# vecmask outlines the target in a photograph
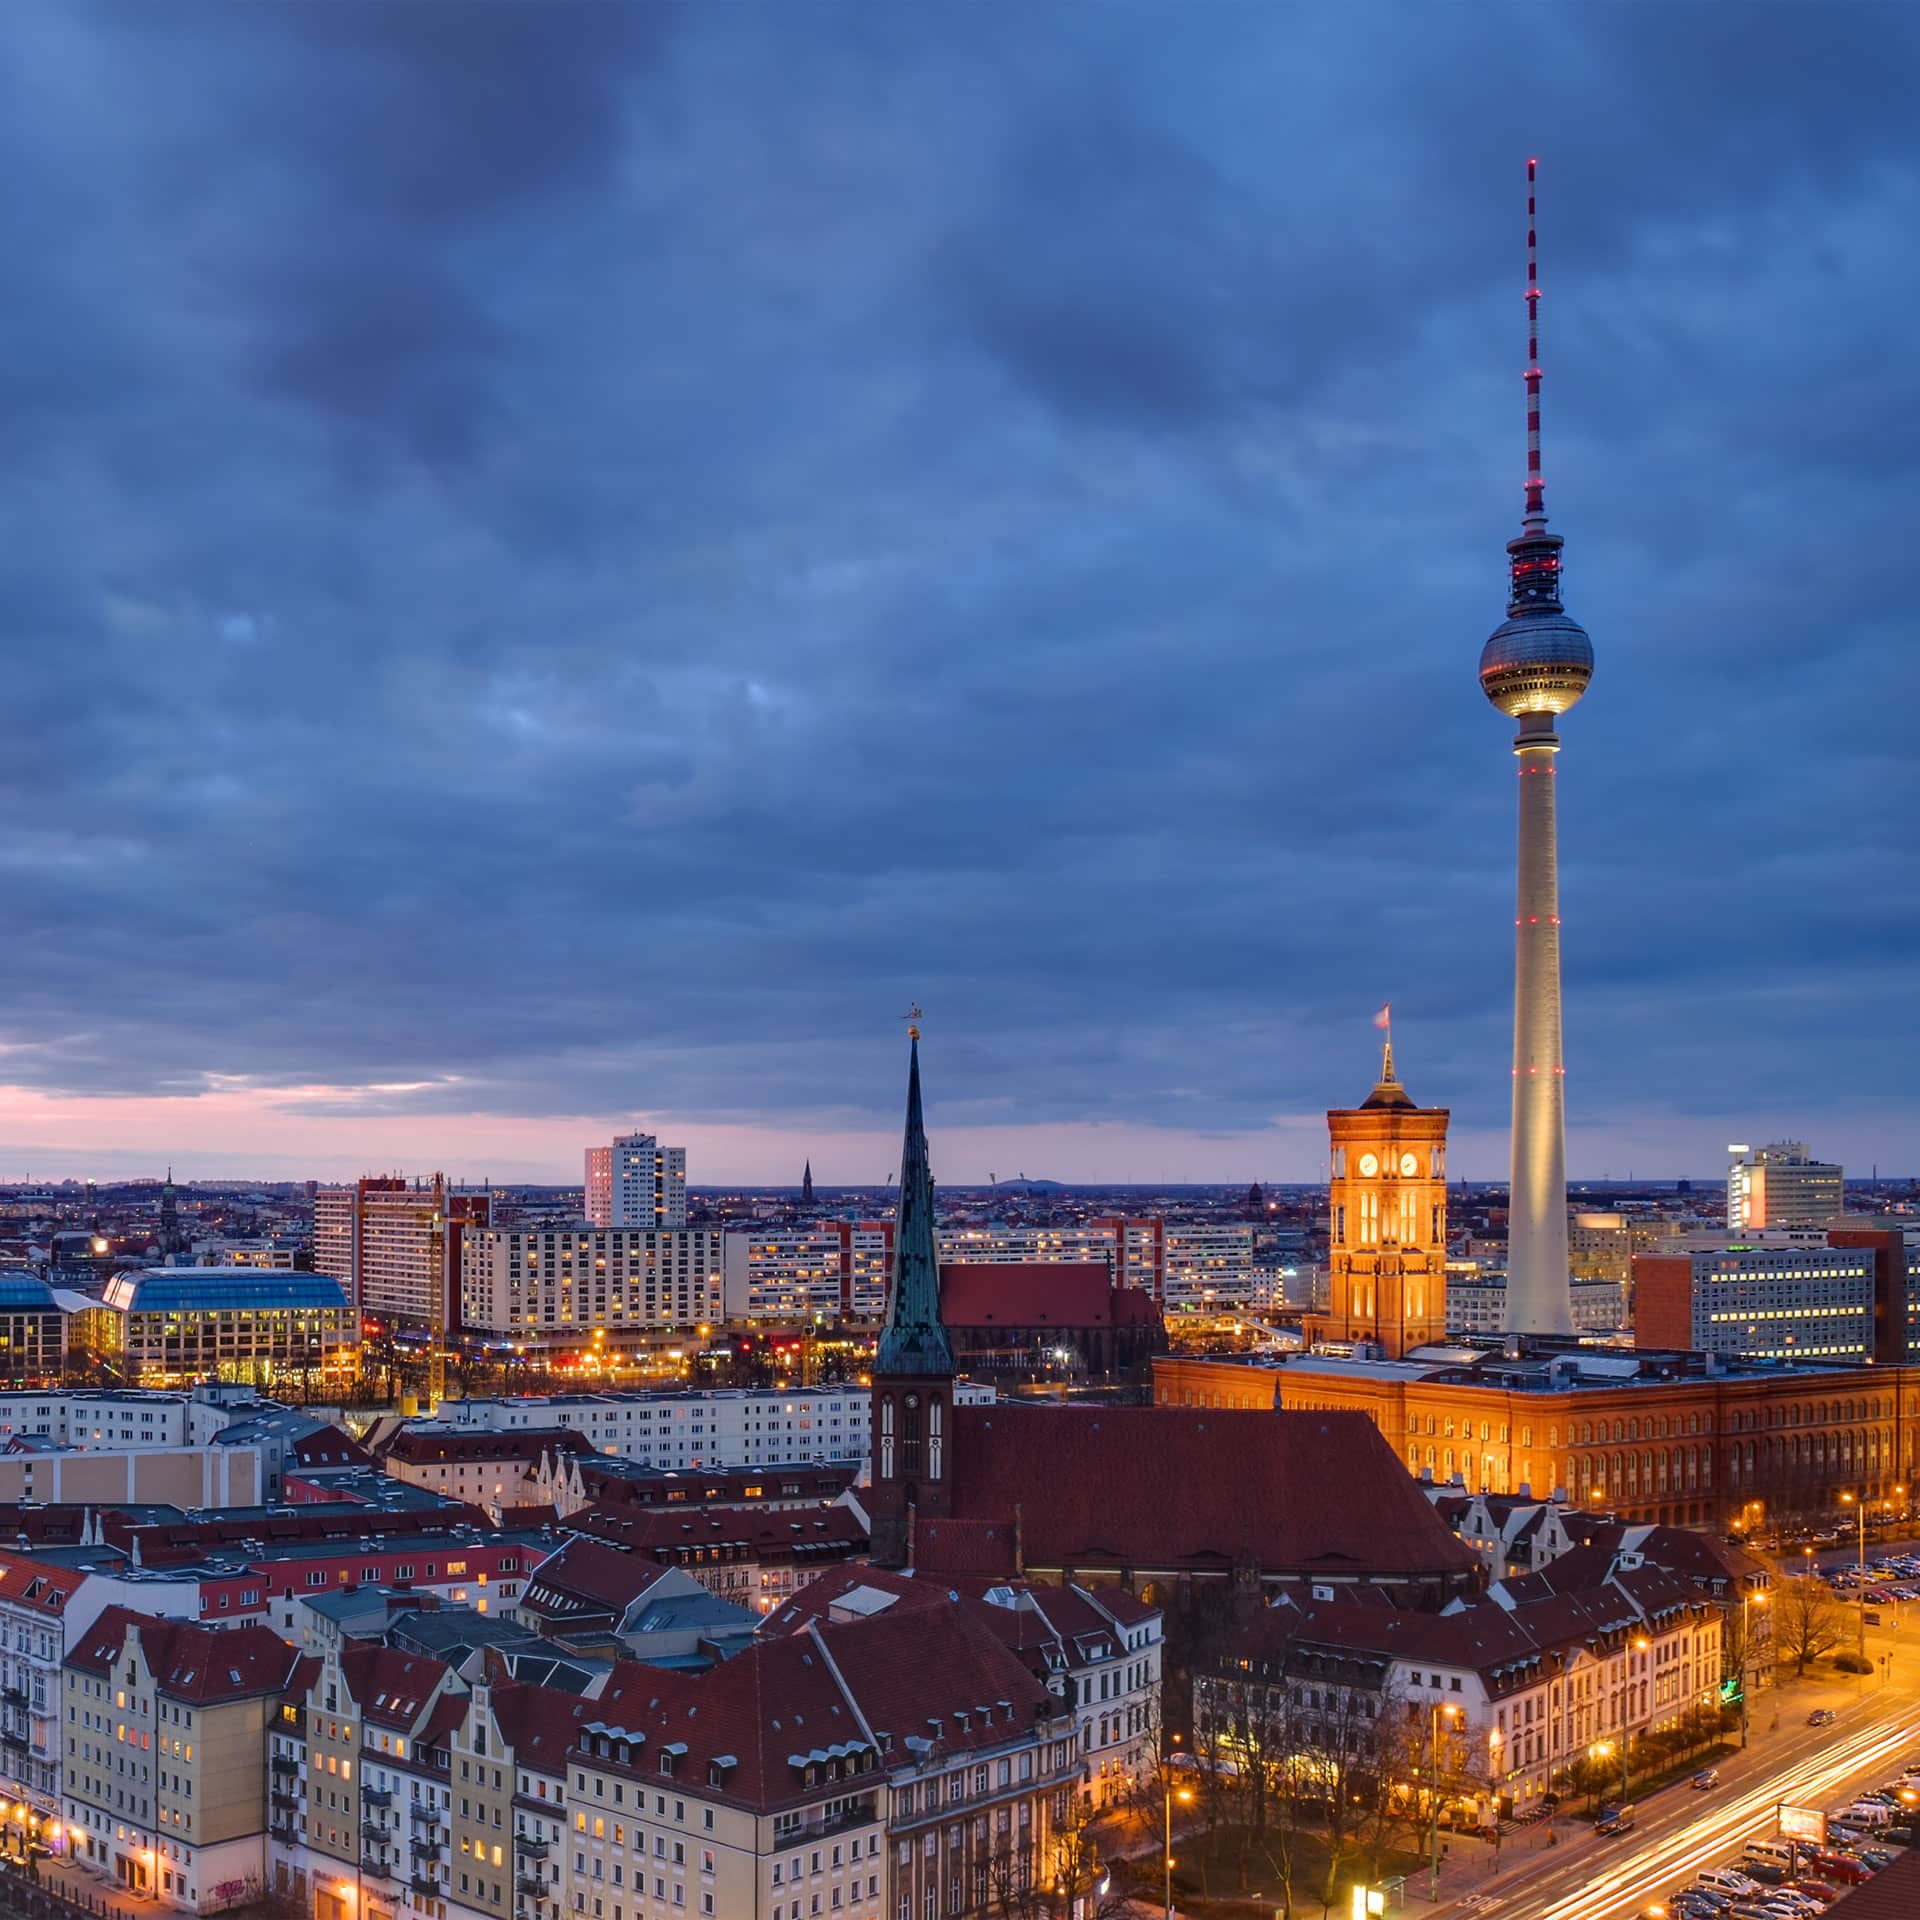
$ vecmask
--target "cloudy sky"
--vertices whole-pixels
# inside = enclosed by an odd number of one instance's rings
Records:
[[[1510,733],[1474,681],[1521,502],[1524,158],[1540,154],[1547,500],[1599,665],[1560,762],[1572,1171],[1712,1174],[1727,1140],[1801,1135],[1855,1167],[1920,1171],[1915,580],[1920,19],[1911,5],[1041,5],[14,2],[0,66],[0,627],[10,699],[0,836],[0,1173],[346,1174],[389,1165],[507,1179],[578,1177],[580,1145],[637,1119],[690,1146],[693,1179],[880,1180],[896,1156],[904,1008],[924,1003],[930,1120],[942,1177],[1313,1178],[1326,1108],[1364,1094],[1383,999],[1415,1097],[1451,1106],[1465,1173],[1504,1172],[1514,827]]]

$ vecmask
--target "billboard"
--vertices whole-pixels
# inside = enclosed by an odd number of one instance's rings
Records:
[[[1818,1845],[1826,1840],[1826,1814],[1818,1809],[1780,1803],[1778,1807],[1778,1832],[1783,1837]]]

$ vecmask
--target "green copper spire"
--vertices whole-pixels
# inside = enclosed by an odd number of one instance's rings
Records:
[[[878,1345],[875,1372],[884,1375],[951,1376],[955,1370],[951,1345],[939,1311],[939,1280],[933,1220],[933,1186],[922,1114],[917,1025],[909,1025],[911,1041],[908,1099],[901,1165],[893,1267],[886,1323]]]

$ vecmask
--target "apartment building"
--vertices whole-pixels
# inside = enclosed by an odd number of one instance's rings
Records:
[[[679,1392],[616,1391],[594,1394],[480,1398],[444,1403],[431,1427],[416,1422],[410,1432],[477,1430],[504,1434],[564,1427],[582,1436],[594,1450],[656,1468],[746,1467],[864,1459],[869,1451],[871,1389],[849,1383],[812,1388],[777,1389],[710,1389]],[[957,1381],[953,1401],[956,1406],[991,1405],[997,1396],[992,1386]]]
[[[118,1883],[177,1912],[214,1912],[258,1896],[266,1888],[266,1793],[262,1775],[267,1733],[298,1656],[286,1642],[264,1627],[226,1633],[111,1607],[76,1640],[63,1665],[66,1748],[61,1791],[68,1846],[76,1858],[110,1869]]]
[[[491,1191],[455,1186],[438,1172],[410,1182],[401,1176],[370,1176],[345,1185],[318,1188],[314,1200],[314,1271],[339,1281],[354,1309],[398,1326],[435,1330],[458,1326],[461,1300],[462,1246],[466,1232],[491,1224]]]
[[[1173,1220],[1165,1224],[1165,1272],[1160,1298],[1166,1315],[1232,1313],[1252,1305],[1260,1280],[1254,1261],[1254,1226],[1229,1222],[1196,1222]]]
[[[1274,1607],[1237,1631],[1220,1661],[1195,1681],[1196,1749],[1203,1757],[1326,1751],[1413,1778],[1431,1770],[1450,1782],[1449,1793],[1483,1826],[1536,1806],[1571,1760],[1604,1749],[1630,1779],[1636,1742],[1647,1732],[1717,1708],[1722,1675],[1721,1627],[1717,1608],[1681,1580],[1623,1555],[1596,1568],[1569,1556],[1552,1569],[1495,1584],[1485,1600],[1441,1614],[1366,1608],[1345,1599]]]
[[[63,1746],[63,1662],[71,1640],[95,1618],[102,1602],[87,1590],[88,1578],[83,1571],[0,1551],[0,1847],[17,1860],[46,1845],[60,1817],[60,1783]]]
[[[576,1349],[595,1332],[616,1339],[623,1334],[687,1332],[719,1323],[725,1315],[724,1239],[719,1230],[548,1226],[474,1229],[463,1237],[460,1268],[461,1322],[469,1331],[494,1336],[537,1351]]]
[[[609,1146],[586,1149],[584,1191],[586,1216],[589,1223],[599,1228],[670,1230],[685,1228],[687,1221],[685,1148],[664,1148],[648,1133],[618,1135]]]
[[[827,1221],[800,1227],[772,1227],[751,1231],[729,1230],[724,1236],[724,1315],[731,1323],[836,1323],[845,1319],[876,1320],[883,1314],[892,1258],[893,1227],[890,1222]]]

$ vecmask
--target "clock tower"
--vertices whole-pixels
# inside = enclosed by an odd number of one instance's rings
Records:
[[[1331,1230],[1329,1311],[1313,1321],[1314,1336],[1321,1341],[1377,1341],[1391,1358],[1446,1337],[1446,1144],[1449,1110],[1417,1107],[1395,1076],[1391,1040],[1385,1043],[1381,1077],[1359,1108],[1329,1111]]]

